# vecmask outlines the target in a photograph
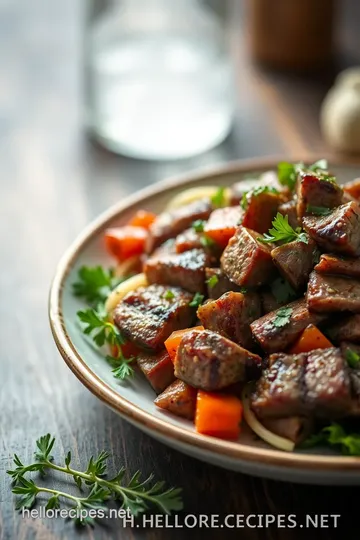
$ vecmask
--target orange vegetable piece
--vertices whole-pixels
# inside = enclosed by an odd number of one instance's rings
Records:
[[[141,227],[148,229],[155,220],[157,216],[153,213],[148,211],[142,210],[138,210],[130,220],[129,219],[128,225],[132,226]]]
[[[218,393],[211,393],[199,390],[197,395],[197,399],[195,421],[195,428],[198,433],[231,440],[237,439],[240,433],[240,424],[242,417],[243,408],[240,400],[236,396]]]
[[[289,351],[290,354],[296,354],[305,352],[309,352],[315,349],[324,349],[329,348],[334,346],[315,325],[310,324],[303,332],[298,340]]]
[[[122,261],[130,257],[137,255],[141,255],[145,249],[145,244],[149,233],[142,227],[137,227],[128,225],[123,227],[107,229],[105,233],[105,244],[108,252],[118,260]]]
[[[196,327],[179,330],[174,331],[165,341],[165,346],[172,361],[174,362],[176,356],[177,350],[184,334],[192,330],[204,330],[204,326],[196,326]]]
[[[210,216],[204,227],[204,231],[205,235],[215,241],[220,247],[226,247],[230,239],[235,233],[236,230],[240,223],[243,212],[239,205],[232,207],[220,208],[213,211]]]
[[[125,358],[136,357],[141,351],[138,347],[131,342],[129,340],[122,345],[121,346],[121,351]],[[117,345],[110,345],[109,347],[112,356],[117,357],[119,352],[118,347]]]

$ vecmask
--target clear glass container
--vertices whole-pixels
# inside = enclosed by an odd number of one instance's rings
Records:
[[[234,106],[234,89],[233,72],[223,20],[200,0],[116,0],[97,17],[93,18],[89,27],[86,43],[87,96],[86,113],[88,126],[103,145],[112,151],[133,157],[147,159],[174,159],[188,157],[201,153],[222,142],[231,129]]]

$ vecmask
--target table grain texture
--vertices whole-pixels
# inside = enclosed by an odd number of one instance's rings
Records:
[[[335,538],[340,534],[354,539],[359,519],[358,488],[337,488],[287,484],[233,473],[196,461],[162,445],[130,425],[108,409],[80,384],[62,360],[52,340],[47,317],[48,289],[59,257],[84,226],[100,212],[137,189],[173,174],[233,159],[276,154],[292,157],[311,154],[320,155],[329,151],[321,139],[318,124],[319,105],[335,73],[294,78],[253,68],[247,59],[245,43],[246,33],[239,30],[237,53],[238,110],[233,133],[220,147],[197,158],[178,162],[160,163],[141,162],[112,155],[88,140],[82,128],[82,57],[84,2],[71,0],[0,0],[0,133],[1,137],[0,190],[0,308],[1,312],[0,341],[0,540],[110,539],[227,538],[260,539]],[[71,448],[77,465],[84,466],[91,455],[103,449],[111,451],[110,467],[123,464],[132,472],[139,469],[182,488],[186,513],[247,514],[331,513],[340,514],[339,529],[312,530],[274,528],[228,530],[122,529],[116,521],[93,529],[77,530],[72,524],[59,519],[24,519],[16,512],[6,471],[11,466],[11,455],[16,452],[27,461],[32,457],[35,439],[48,431],[57,437],[55,457],[59,459]],[[338,39],[342,49],[334,70],[359,62],[359,6],[356,1],[341,1]],[[57,485],[56,476],[50,476],[49,485]]]

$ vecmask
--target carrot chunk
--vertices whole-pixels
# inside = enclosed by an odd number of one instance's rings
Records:
[[[153,213],[148,211],[142,210],[138,210],[130,220],[129,219],[128,225],[138,227],[142,227],[146,229],[148,229],[155,220],[157,216]]]
[[[174,331],[165,341],[165,346],[172,361],[175,362],[176,353],[181,341],[184,334],[192,330],[204,330],[204,326],[198,326],[196,327],[183,329]]]
[[[107,229],[105,233],[105,242],[106,248],[110,254],[120,261],[122,261],[130,257],[137,255],[141,255],[145,249],[145,245],[148,233],[143,227],[137,227],[128,225],[123,227]]]
[[[205,392],[199,389],[197,396],[195,423],[196,431],[199,433],[230,440],[237,439],[240,433],[240,425],[243,410],[241,401],[236,397],[232,395]]]
[[[298,340],[289,351],[290,354],[296,354],[311,351],[315,349],[324,349],[329,348],[334,346],[315,325],[309,324],[303,332]]]
[[[235,233],[236,230],[240,223],[242,214],[242,209],[240,207],[232,207],[220,208],[213,211],[204,227],[204,233],[221,247],[226,247],[230,239]]]

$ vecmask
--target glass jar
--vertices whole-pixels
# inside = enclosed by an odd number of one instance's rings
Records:
[[[188,157],[202,152],[220,143],[230,132],[234,107],[234,87],[232,65],[228,52],[226,31],[220,18],[200,0],[114,0],[106,10],[90,22],[86,43],[87,97],[86,109],[88,126],[103,145],[112,151],[133,157],[148,159],[174,159]]]

